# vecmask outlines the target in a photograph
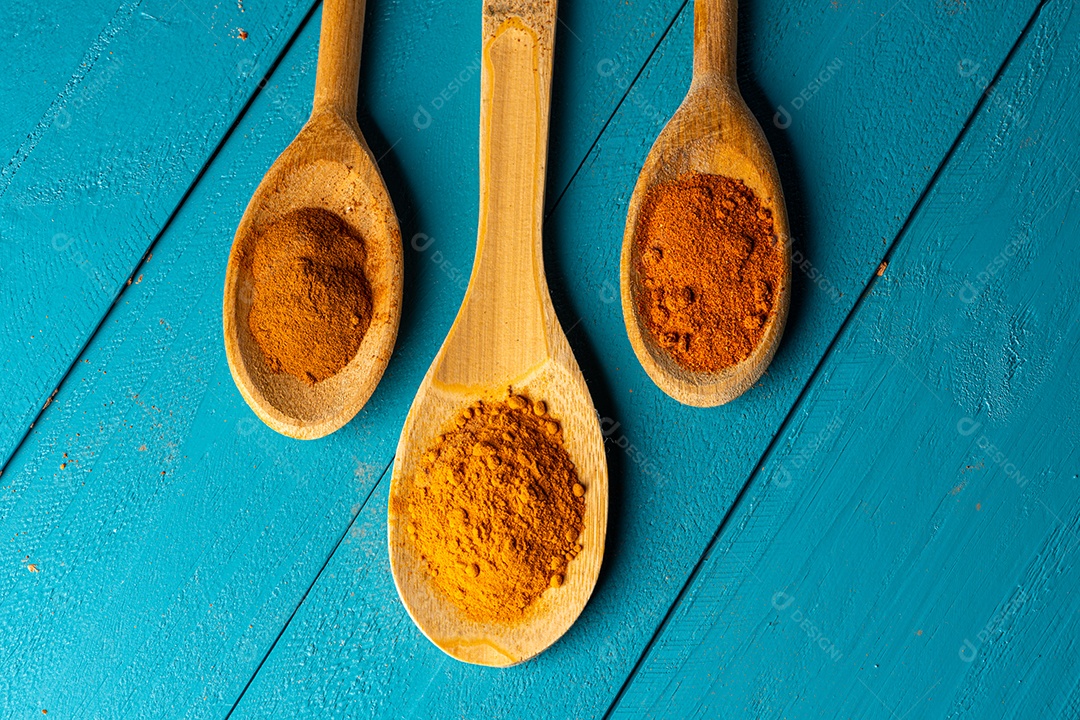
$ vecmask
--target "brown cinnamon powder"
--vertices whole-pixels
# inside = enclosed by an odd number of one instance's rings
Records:
[[[343,369],[356,354],[372,319],[372,295],[364,269],[365,251],[363,242],[340,217],[324,209],[302,208],[288,213],[259,231],[250,254],[241,259],[252,271],[253,293],[248,326],[272,371],[290,374],[310,384],[324,380]]]

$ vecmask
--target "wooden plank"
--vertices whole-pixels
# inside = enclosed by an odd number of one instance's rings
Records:
[[[422,131],[411,124],[419,99],[428,102],[471,64],[481,16],[452,7],[411,5],[372,7],[362,83],[367,103],[360,113],[365,136],[376,150],[402,216],[407,249],[405,313],[394,360],[367,408],[346,428],[323,441],[301,444],[276,435],[258,423],[235,391],[222,351],[221,294],[230,238],[248,199],[271,161],[297,132],[312,97],[319,17],[316,13],[154,248],[153,257],[141,265],[55,397],[0,477],[0,536],[8,540],[0,582],[0,670],[11,682],[0,685],[2,715],[100,715],[220,717],[225,715],[386,468],[413,393],[458,308],[475,243],[478,81],[464,83]],[[613,57],[645,21],[640,14],[624,22],[609,4],[578,15],[604,30],[587,52]],[[563,69],[564,93],[614,105],[624,92],[593,65]],[[563,126],[583,154],[592,143],[579,140],[601,127],[600,113]],[[643,10],[653,27],[667,27],[673,4],[656,3]],[[552,148],[563,167],[576,168],[582,159]],[[645,44],[628,53],[643,63],[652,48]],[[433,38],[431,24],[446,31]]]
[[[606,709],[798,395],[861,290],[981,93],[975,81],[957,74],[955,59],[941,57],[942,48],[998,66],[1036,5],[972,8],[954,17],[930,2],[915,7],[943,28],[932,35],[913,17],[902,12],[882,14],[855,5],[837,11],[825,4],[749,3],[744,44],[751,61],[744,83],[759,118],[775,112],[763,98],[782,98],[785,105],[838,57],[842,65],[792,117],[786,133],[770,127],[800,241],[796,247],[816,275],[798,274],[791,323],[774,365],[760,385],[732,404],[706,412],[673,404],[646,379],[625,338],[617,296],[619,244],[629,194],[649,144],[679,100],[689,78],[690,13],[681,16],[551,216],[547,225],[548,273],[563,322],[589,382],[608,440],[612,486],[608,549],[597,590],[578,622],[558,644],[526,665],[495,673],[449,660],[417,632],[400,605],[384,563],[385,490],[380,486],[331,560],[241,700],[234,717],[311,717],[342,714],[423,717],[595,716]]]
[[[5,37],[4,71],[0,76],[0,95],[5,101],[6,111],[0,118],[0,158],[11,159],[27,137],[28,128],[34,128],[45,115],[52,101],[70,79],[73,71],[78,74],[86,49],[103,44],[109,37],[109,29],[115,25],[111,22],[118,14],[121,18],[131,9],[128,3],[117,4],[112,0],[98,0],[63,8],[22,3],[8,3],[0,8],[0,25],[11,30]]]
[[[68,369],[209,157],[310,7],[292,0],[263,3],[153,0],[121,5],[79,59],[61,91],[43,111],[43,98],[12,88],[13,119],[41,113],[0,174],[0,284],[0,382],[11,389],[0,402],[0,464],[1,468]],[[429,5],[394,1],[370,7],[362,70],[362,118],[367,117],[366,137],[383,152],[393,146],[400,156],[410,144],[418,148],[453,137],[446,126],[475,111],[480,56],[470,41],[478,32],[478,13],[464,13],[454,4]],[[551,193],[557,197],[623,94],[626,85],[594,72],[599,57],[619,62],[619,77],[633,77],[657,42],[651,35],[666,26],[681,3],[677,0],[656,0],[633,15],[612,11],[613,3],[567,8],[560,26],[560,62],[556,68],[556,100],[571,113],[588,106],[590,114],[553,113]],[[274,109],[301,124],[311,106],[271,85],[264,91],[274,99]],[[9,76],[20,77],[24,53],[5,54]],[[475,121],[458,125],[462,139],[475,144]],[[395,188],[400,210],[411,210],[408,188]],[[598,34],[586,43],[573,27],[589,28]],[[37,29],[47,29],[55,17],[43,10]],[[65,45],[83,36],[63,34]],[[15,47],[37,54],[37,45]]]
[[[3,97],[11,111],[0,178],[0,381],[7,391],[0,403],[0,468],[4,464],[126,282],[130,274],[311,6],[310,2],[275,0],[244,9],[242,1],[149,0],[61,12],[46,7],[18,10],[15,3],[6,12],[13,28],[25,29],[3,58],[1,75],[20,79]],[[38,86],[24,91],[23,63]]]
[[[1069,120],[1080,107],[1075,92],[1080,65],[1080,11],[1066,3],[1048,3],[891,259],[812,384],[613,713],[613,717],[709,717],[732,714],[757,717],[1076,717],[1080,667],[1074,646],[1079,628],[1080,500],[1076,371],[1080,370],[1080,301],[1072,264],[1080,221],[1080,159]],[[963,67],[971,82],[984,84],[993,72],[975,58]]]

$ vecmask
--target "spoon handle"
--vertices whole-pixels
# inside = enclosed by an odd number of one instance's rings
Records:
[[[365,7],[365,0],[324,0],[323,5],[313,115],[323,111],[332,111],[355,123]]]
[[[508,2],[498,9],[486,3],[483,26],[480,149],[481,160],[480,177],[481,212],[480,227],[500,240],[506,235],[499,230],[513,229],[512,236],[524,243],[523,251],[539,245],[543,211],[556,0]]]
[[[735,84],[737,27],[737,0],[694,0],[694,41],[692,86],[721,80]]]
[[[553,315],[544,275],[541,241],[556,0],[512,0],[500,4],[484,3],[480,127],[480,197],[477,249],[469,287],[458,317],[440,354],[443,359],[434,378],[443,384],[461,386],[490,385],[494,379],[508,385],[551,357]]]

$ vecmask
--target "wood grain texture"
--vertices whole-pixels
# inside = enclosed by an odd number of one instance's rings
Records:
[[[395,585],[405,607],[423,633],[442,650],[461,661],[490,666],[508,666],[529,659],[559,639],[579,616],[595,586],[603,556],[607,517],[608,482],[604,443],[589,392],[552,305],[544,271],[542,235],[550,89],[556,14],[555,0],[484,7],[480,126],[480,212],[476,255],[467,293],[455,321],[418,390],[403,427],[394,463],[388,521],[388,544]],[[585,549],[570,562],[563,582],[537,598],[527,617],[516,623],[480,622],[469,619],[430,583],[430,570],[406,531],[411,519],[395,510],[407,505],[423,457],[460,412],[478,400],[501,401],[510,389],[535,401],[543,401],[562,428],[557,440],[570,456],[578,481],[586,488],[583,531],[577,541]]]
[[[44,707],[54,716],[221,717],[226,714],[393,456],[397,435],[414,391],[452,320],[465,290],[456,272],[469,266],[475,245],[478,82],[465,73],[475,60],[479,13],[459,14],[457,6],[371,3],[361,71],[361,124],[389,182],[409,240],[405,312],[395,358],[368,408],[335,437],[306,446],[276,436],[251,416],[229,377],[220,344],[220,296],[229,242],[243,209],[266,169],[299,130],[312,101],[319,19],[316,12],[144,263],[0,478],[0,529],[9,546],[0,583],[0,638],[0,667],[11,682],[0,684],[0,716],[38,715]],[[659,3],[627,21],[599,4],[576,15],[602,30],[587,52],[619,59],[631,78],[653,48],[628,41],[670,21],[672,4]],[[564,120],[551,141],[587,150],[580,137],[597,131],[625,91],[591,63],[556,70],[566,94],[590,100],[591,114]],[[143,66],[165,88],[173,66],[153,63]],[[561,168],[577,168],[582,160],[565,148],[554,156]],[[412,124],[421,101],[431,111],[431,124]],[[80,160],[83,173],[102,172],[93,162]],[[154,187],[139,175],[128,181]],[[45,182],[36,171],[29,184]]]
[[[0,85],[8,109],[1,124],[5,164],[0,174],[0,284],[11,290],[0,295],[0,381],[10,389],[0,406],[0,468],[6,462],[128,280],[137,278],[137,266],[312,5],[280,0],[267,3],[149,0],[109,5],[98,1],[73,9],[9,4],[0,11],[5,26],[19,29],[0,61],[5,67]],[[378,81],[378,102],[360,109],[403,133],[367,138],[383,151],[410,135],[408,144],[437,164],[426,169],[453,174],[457,166],[438,167],[442,154],[433,148],[450,136],[473,145],[473,135],[448,133],[446,124],[460,122],[449,110],[475,96],[479,54],[461,28],[475,25],[452,2],[432,5],[388,0],[370,7],[378,60],[366,82]],[[653,47],[657,28],[665,27],[681,4],[680,0],[656,0],[632,15],[611,11],[618,3],[580,3],[565,9],[560,25],[562,58],[556,65],[558,109],[553,114],[549,197],[557,199]],[[264,87],[276,111],[302,122],[308,110],[272,83]],[[429,237],[437,223],[418,213],[415,218]],[[585,27],[601,39],[582,40]],[[408,157],[412,148],[400,146],[397,154]],[[429,38],[431,26],[446,30]]]
[[[26,78],[6,96],[4,162],[0,175],[0,385],[7,389],[0,404],[0,464],[2,468],[73,362],[200,171],[312,4],[293,0],[272,0],[249,12],[234,2],[147,0],[73,10],[70,16],[51,7],[9,5],[4,26],[21,31],[19,40],[3,53],[3,77]],[[22,66],[30,55],[55,61],[53,73],[33,72],[39,59]],[[36,39],[23,46],[21,34]]]
[[[931,3],[916,8],[941,24],[940,34],[931,34],[904,12],[884,16],[864,9],[754,4],[743,14],[741,46],[752,61],[742,79],[749,102],[760,118],[777,111],[762,98],[776,97],[794,114],[786,132],[766,127],[784,178],[794,178],[789,198],[799,254],[813,257],[814,277],[796,274],[791,322],[775,361],[752,396],[709,411],[674,406],[641,372],[623,335],[617,281],[619,239],[637,167],[689,83],[690,14],[681,15],[547,222],[545,263],[556,306],[590,386],[609,445],[611,512],[604,569],[586,611],[562,640],[527,664],[497,672],[463,665],[445,657],[412,628],[385,573],[367,561],[378,553],[382,487],[357,517],[357,537],[340,546],[240,702],[233,717],[344,715],[514,717],[536,713],[559,717],[585,717],[603,714],[781,422],[883,253],[980,96],[980,88],[939,55],[943,44],[966,57],[985,57],[988,68],[1000,64],[1036,4],[970,10],[954,17]],[[836,57],[843,67],[797,112],[790,101]],[[901,36],[904,50],[882,41]]]
[[[1080,664],[1077,660],[1080,467],[1077,371],[1080,366],[1080,312],[1072,260],[1080,224],[1080,157],[1072,133],[1080,59],[1080,13],[1069,3],[1047,3],[948,165],[803,398],[611,717],[729,716],[792,717],[1076,717]],[[983,85],[994,72],[974,55],[962,68],[971,81]]]
[[[89,58],[96,59],[131,13],[135,3],[117,3],[112,0],[100,0],[64,7],[9,3],[0,8],[0,22],[11,31],[5,36],[4,55],[5,71],[0,77],[0,97],[4,97],[8,110],[0,119],[0,157],[5,159],[5,168],[0,171],[5,177],[10,171],[6,162],[16,157],[26,138],[51,121],[50,105],[71,86],[80,91],[81,76],[92,63],[85,62]],[[68,116],[61,113],[61,121],[66,124]],[[12,65],[17,61],[17,72]]]

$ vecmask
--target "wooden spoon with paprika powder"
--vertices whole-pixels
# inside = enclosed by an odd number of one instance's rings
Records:
[[[223,315],[225,349],[232,375],[243,397],[264,422],[278,432],[299,439],[316,439],[339,429],[357,414],[371,395],[382,376],[391,355],[399,325],[402,289],[402,248],[397,218],[378,167],[356,123],[359,70],[365,0],[324,0],[313,111],[305,126],[269,169],[251,199],[236,232],[226,274]],[[363,240],[363,272],[371,297],[363,302],[370,321],[351,360],[327,377],[307,382],[287,372],[275,371],[253,336],[248,320],[258,289],[251,265],[256,245],[274,223],[302,211],[327,211],[342,221],[348,234]],[[282,259],[282,266],[298,261],[318,265],[320,257]],[[348,311],[338,307],[315,307],[318,312],[331,315]],[[299,339],[291,338],[298,354],[304,352]]]
[[[538,654],[564,634],[582,611],[594,587],[603,555],[607,515],[607,469],[601,431],[590,394],[554,311],[545,278],[541,243],[553,44],[556,19],[556,0],[512,0],[484,4],[483,25],[480,154],[480,210],[477,247],[470,283],[456,319],[418,391],[403,428],[393,467],[388,517],[389,553],[394,579],[402,601],[419,629],[443,651],[464,662],[495,666],[513,665]],[[407,499],[424,454],[437,443],[447,424],[476,400],[505,400],[508,387],[534,401],[543,401],[561,427],[561,441],[584,488],[584,529],[577,541],[583,548],[570,562],[559,587],[548,588],[530,607],[525,617],[511,622],[480,622],[467,618],[451,601],[431,587],[429,568],[410,539],[408,509]],[[486,538],[500,548],[499,537]]]
[[[693,70],[689,93],[656,140],[644,164],[630,201],[621,257],[621,291],[623,314],[629,338],[641,365],[661,390],[686,405],[715,406],[731,401],[751,386],[762,374],[775,354],[786,321],[791,285],[789,229],[784,199],[775,162],[762,130],[740,95],[736,78],[737,0],[695,0]],[[703,227],[700,216],[679,224],[671,197],[694,200],[686,205],[686,213],[719,213],[709,220],[725,231],[721,196],[715,198],[716,209],[701,201],[720,187],[737,188],[750,206],[748,218],[772,223],[772,237],[758,238],[757,254],[767,259],[767,276],[760,272],[744,283],[732,282],[720,267],[708,267],[710,252],[718,254],[717,265],[738,268],[746,257],[722,257],[723,249],[702,245],[717,239],[685,228]],[[758,311],[732,327],[743,345],[735,350],[718,341],[697,350],[698,357],[729,358],[718,362],[688,362],[694,343],[710,332],[713,339],[723,336],[712,322],[719,303],[750,305],[754,295],[762,296]],[[723,278],[728,284],[684,288],[678,266],[664,278],[647,278],[641,254],[655,252],[653,267],[663,267],[661,257],[674,256],[693,264],[701,277]],[[708,302],[707,293],[714,293],[711,314],[686,308],[689,304]],[[667,250],[646,236],[646,232],[669,232]],[[744,254],[756,241],[740,233],[733,242]],[[657,211],[657,198],[666,190],[672,193],[662,211]],[[668,213],[654,226],[648,227],[649,213]],[[659,323],[670,322],[672,333],[656,333]],[[752,328],[753,342],[747,340],[746,326]]]

